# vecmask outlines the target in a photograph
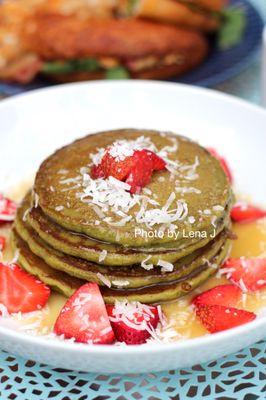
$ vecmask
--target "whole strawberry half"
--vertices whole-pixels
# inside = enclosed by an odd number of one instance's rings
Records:
[[[234,285],[227,284],[229,285],[219,285],[200,294],[193,299],[193,303],[196,307],[202,305],[220,305],[228,307],[234,307],[241,298],[242,293],[240,288]]]
[[[251,312],[239,309],[232,307],[228,307],[220,305],[198,305],[196,308],[196,314],[199,319],[206,329],[211,333],[215,333],[236,327],[252,321],[256,318],[255,314]]]
[[[151,330],[156,329],[159,322],[159,317],[158,308],[155,306],[149,306],[136,302],[117,302],[115,306],[107,305],[107,310],[116,338],[119,342],[123,342],[129,345],[144,344],[151,335]]]
[[[229,280],[241,287],[245,287],[249,291],[254,291],[259,290],[266,287],[266,258],[248,258],[243,257],[239,258],[230,258],[223,264],[222,268],[229,269],[226,275]]]
[[[50,295],[50,289],[35,277],[22,270],[17,264],[8,264],[0,263],[0,301],[7,309],[9,313],[15,313],[20,312],[25,313],[37,310],[43,307],[46,303]]]
[[[77,290],[67,301],[56,321],[54,328],[54,332],[58,335],[64,335],[65,338],[74,338],[76,342],[95,344],[108,344],[113,343],[115,338],[107,313],[104,301],[100,291],[99,286],[95,283],[86,283]]]
[[[144,187],[150,182],[153,171],[159,171],[165,169],[166,165],[165,161],[150,150],[143,149],[134,151],[133,155],[127,157],[123,160],[118,160],[109,153],[109,150],[106,151],[99,165],[92,167],[91,174],[94,179],[101,178],[105,179],[111,176],[121,181],[128,183],[131,187],[130,193],[139,193],[143,187]]]
[[[16,214],[17,208],[17,207],[16,203],[0,194],[0,223],[3,222],[12,222],[14,219]]]
[[[6,243],[6,238],[2,236],[0,236],[0,252],[1,252],[5,249]]]
[[[266,217],[266,211],[258,207],[242,202],[240,202],[235,205],[231,210],[231,217],[234,222],[250,222]]]
[[[223,157],[213,148],[208,148],[207,150],[211,153],[213,157],[214,157],[219,161],[230,182],[232,183],[233,181],[233,176],[231,171],[229,167],[227,162],[224,157]]]

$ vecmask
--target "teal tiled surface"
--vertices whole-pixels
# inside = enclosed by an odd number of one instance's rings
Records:
[[[98,374],[78,373],[65,370],[54,369],[29,361],[14,357],[5,353],[0,353],[0,400],[14,399],[23,400],[154,400],[240,400],[261,400],[266,399],[266,342],[262,342],[238,353],[204,365],[197,365],[192,368],[156,373],[123,376]]]

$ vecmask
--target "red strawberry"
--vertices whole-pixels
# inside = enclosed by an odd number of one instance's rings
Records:
[[[94,165],[91,170],[91,174],[94,179],[101,178],[105,178],[105,174],[101,164],[97,165]]]
[[[231,213],[231,217],[234,222],[251,222],[261,218],[266,217],[266,211],[254,206],[241,202],[242,203],[238,203],[232,208]]]
[[[242,325],[246,323],[250,322],[256,318],[256,316],[254,313],[242,310],[236,308],[223,306],[219,305],[199,305],[196,309],[196,314],[199,319],[204,326],[210,333],[214,333],[222,331]]]
[[[4,250],[6,243],[6,238],[2,236],[0,236],[0,252]]]
[[[245,288],[249,291],[255,291],[266,287],[266,258],[246,258],[243,257],[239,258],[230,258],[223,264],[222,268],[228,269],[227,278],[233,282],[241,287]]]
[[[150,182],[153,170],[153,163],[151,153],[145,150],[140,151],[136,151],[133,156],[134,161],[134,165],[131,169],[126,181],[131,187],[130,192],[133,193],[139,193],[143,187],[144,187]]]
[[[153,171],[163,170],[166,165],[165,161],[149,150],[144,149],[134,151],[133,155],[126,157],[124,160],[120,161],[110,155],[109,150],[107,150],[102,159],[100,164],[92,167],[91,174],[93,178],[102,178],[106,179],[107,177],[112,176],[120,181],[124,181],[131,186],[130,193],[139,193],[141,189],[149,183],[152,175]]]
[[[153,152],[149,151],[150,156],[152,161],[152,166],[154,171],[159,171],[165,169],[166,165],[166,163],[162,158],[158,156]]]
[[[133,165],[134,161],[132,157],[128,157],[126,158],[122,161],[118,161],[113,157],[110,155],[108,151],[107,151],[103,157],[101,162],[98,166],[94,166],[91,171],[93,179],[94,178],[103,178],[105,179],[111,176],[121,181],[124,181],[128,175]]]
[[[215,287],[200,294],[193,299],[193,303],[196,307],[202,305],[220,305],[228,307],[234,307],[241,298],[241,291],[239,287],[232,285],[220,285]]]
[[[7,198],[6,198],[2,196],[4,195],[0,194],[0,222],[10,222],[14,220],[17,208],[17,207],[16,203]]]
[[[150,331],[156,328],[159,322],[158,308],[155,306],[149,306],[136,302],[126,303],[128,302],[118,302],[115,306],[107,305],[107,310],[116,338],[120,342],[124,342],[129,345],[143,344],[151,335]]]
[[[45,305],[50,295],[50,289],[35,277],[22,270],[17,264],[6,264],[0,263],[0,301],[7,309],[9,313],[15,313],[20,312],[25,313],[37,310]]]
[[[232,173],[230,169],[226,160],[213,148],[208,148],[207,150],[211,153],[213,157],[220,161],[221,165],[224,170],[224,171],[228,177],[228,178],[231,183],[233,182],[233,178]]]
[[[63,335],[67,338],[75,338],[76,342],[99,344],[108,344],[113,343],[115,338],[107,313],[104,301],[98,286],[96,283],[86,283],[77,290],[67,301],[56,321],[54,328],[54,332],[58,335]]]

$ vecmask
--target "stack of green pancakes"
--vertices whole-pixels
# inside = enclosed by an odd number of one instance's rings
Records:
[[[169,133],[144,130],[125,129],[89,135],[57,151],[43,162],[36,176],[34,187],[25,197],[19,207],[13,230],[13,243],[19,251],[19,261],[23,268],[36,276],[56,290],[68,296],[87,281],[97,282],[107,303],[113,303],[117,300],[139,301],[145,303],[155,303],[173,300],[191,291],[215,273],[228,254],[230,243],[230,211],[233,201],[233,193],[229,182],[219,162],[205,149],[187,138]],[[166,169],[153,173],[150,183],[138,194],[130,194],[127,184],[112,177],[93,179],[90,174],[92,166],[99,163],[107,150],[121,160],[137,149],[152,150],[166,162]]]

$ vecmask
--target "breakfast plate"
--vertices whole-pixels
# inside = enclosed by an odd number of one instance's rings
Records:
[[[141,81],[103,82],[72,84],[43,89],[21,95],[1,102],[0,109],[1,170],[0,185],[1,191],[12,194],[13,198],[18,198],[22,187],[31,185],[33,175],[44,158],[48,157],[52,152],[78,138],[98,132],[129,128],[155,130],[159,132],[175,132],[198,142],[204,146],[219,149],[232,167],[235,184],[235,193],[242,193],[253,202],[261,205],[265,204],[266,188],[264,182],[266,137],[264,133],[266,122],[266,112],[262,109],[231,97],[208,90],[178,84]],[[266,318],[262,309],[257,318],[253,321],[241,326],[211,335],[206,333],[199,337],[179,340],[170,343],[152,342],[139,346],[117,346],[89,345],[66,340],[57,340],[52,336],[48,338],[28,333],[15,329],[1,318],[0,329],[1,348],[12,353],[47,364],[70,369],[94,372],[117,373],[149,372],[191,366],[198,363],[203,363],[234,352],[265,337]],[[60,163],[65,163],[69,161],[63,151]],[[50,174],[44,171],[45,179],[50,179]],[[245,235],[249,234],[252,242],[252,231],[245,231]],[[124,134],[126,140],[127,132],[120,131],[119,135]],[[239,236],[243,236],[243,231],[239,230]]]

